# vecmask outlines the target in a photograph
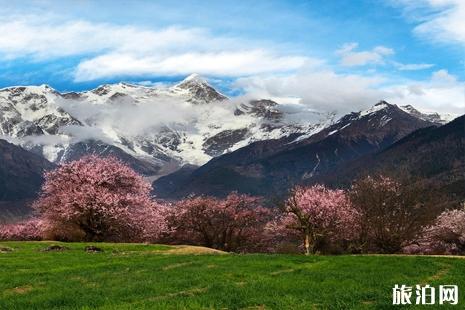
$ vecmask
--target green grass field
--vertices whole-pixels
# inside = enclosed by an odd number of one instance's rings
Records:
[[[84,251],[85,243],[62,244],[70,249],[59,252],[42,252],[49,244],[60,244],[55,242],[1,242],[0,247],[7,247],[13,250],[0,252],[0,309],[200,309],[329,309],[351,309],[391,308],[391,289],[396,284],[414,285],[419,284],[455,284],[465,289],[465,260],[458,258],[387,256],[329,256],[263,255],[259,254],[239,255],[215,253],[197,248],[182,248],[159,245],[127,244],[95,244],[105,250],[101,253],[88,253]],[[465,303],[464,294],[459,292],[460,302],[454,309],[464,308]]]

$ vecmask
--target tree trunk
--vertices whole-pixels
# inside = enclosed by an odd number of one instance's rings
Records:
[[[308,232],[306,232],[305,235],[304,245],[305,249],[305,255],[309,255],[310,253],[310,237]]]

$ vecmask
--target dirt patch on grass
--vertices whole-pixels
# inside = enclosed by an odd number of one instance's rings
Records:
[[[286,269],[284,270],[280,270],[272,272],[269,274],[274,276],[276,275],[279,275],[285,273],[290,273],[296,271],[293,269]]]
[[[33,287],[29,285],[25,285],[25,286],[16,287],[11,289],[7,289],[6,292],[12,294],[25,294],[29,292],[33,289]]]
[[[163,270],[167,270],[183,267],[187,266],[192,265],[192,262],[187,262],[183,263],[180,263],[168,265],[162,268]]]
[[[82,285],[86,287],[93,288],[100,287],[100,284],[96,282],[90,280],[86,278],[79,276],[75,276],[70,278],[71,280],[79,282]]]
[[[430,284],[431,282],[440,280],[441,279],[450,271],[451,267],[451,265],[443,265],[443,267],[434,274],[423,281],[422,285]]]
[[[64,246],[58,245],[51,245],[43,249],[42,250],[42,251],[47,252],[61,252],[67,250],[69,250],[69,248]]]
[[[174,248],[161,252],[164,254],[187,255],[194,255],[213,254],[217,254],[221,255],[228,254],[227,252],[222,251],[205,247],[197,246],[175,246]]]
[[[9,247],[1,246],[0,247],[0,253],[8,253],[13,251],[13,249]]]
[[[98,247],[94,246],[90,245],[92,246],[87,246],[83,249],[88,253],[99,253],[103,252],[103,249],[102,249]]]
[[[204,293],[208,290],[205,286],[205,288],[194,288],[166,294],[165,295],[157,296],[147,299],[150,300],[158,300],[167,298],[180,297],[180,296],[189,297],[200,294]]]
[[[366,301],[362,301],[361,304],[366,305],[372,305],[376,302],[372,300],[368,300]]]
[[[194,289],[185,290],[168,294],[167,296],[169,297],[182,296],[192,296],[198,294],[203,293],[207,291],[207,288],[192,288]]]

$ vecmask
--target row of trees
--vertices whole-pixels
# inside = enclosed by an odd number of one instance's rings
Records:
[[[150,195],[151,186],[140,176],[115,158],[104,158],[90,156],[65,164],[45,175],[45,180],[40,197],[33,206],[37,213],[36,217],[28,221],[0,228],[0,239],[30,240],[47,239],[68,241],[158,242],[174,244],[195,244],[233,252],[289,252],[302,251],[307,254],[314,253],[394,253],[404,251],[410,253],[442,253],[465,254],[465,210],[446,211],[434,220],[434,205],[415,187],[403,185],[392,179],[382,176],[364,178],[356,181],[348,191],[329,189],[322,185],[295,187],[284,202],[278,208],[263,208],[261,198],[232,193],[223,199],[205,196],[191,197],[171,204],[154,201]]]

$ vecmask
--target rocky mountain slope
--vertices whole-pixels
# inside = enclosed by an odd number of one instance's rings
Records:
[[[35,198],[43,181],[42,175],[44,171],[51,169],[55,166],[42,157],[27,151],[17,146],[0,139],[0,222],[6,217],[19,216],[30,211],[25,205],[31,199]]]
[[[413,107],[414,106],[408,105],[403,105],[405,106],[400,106],[401,109],[406,112],[416,117],[426,121],[432,122],[438,124],[445,124],[448,122],[453,120],[456,116],[455,116],[451,114],[444,113],[440,114],[436,112],[428,113],[423,113]]]
[[[4,140],[0,140],[0,196],[0,200],[13,200],[30,198],[35,196],[43,181],[42,176],[43,172],[55,166],[42,157],[25,150]]]
[[[335,173],[323,175],[313,181],[322,182],[336,186],[347,186],[355,178],[369,174],[381,173],[399,178],[407,178],[412,182],[420,182],[431,191],[435,190],[439,193],[445,193],[444,200],[461,202],[465,199],[465,114],[440,127],[429,127],[418,130],[403,138],[380,152],[363,157],[344,166]]]
[[[292,184],[310,182],[314,178],[336,172],[346,164],[365,155],[375,153],[386,148],[418,129],[438,125],[432,122],[406,112],[397,106],[381,101],[370,109],[360,112],[347,114],[331,125],[311,135],[296,133],[283,138],[253,143],[236,151],[219,157],[212,160],[205,165],[195,170],[178,172],[161,178],[154,183],[155,192],[159,197],[176,198],[194,193],[199,194],[223,195],[233,190],[258,195],[278,195],[286,191]]]

